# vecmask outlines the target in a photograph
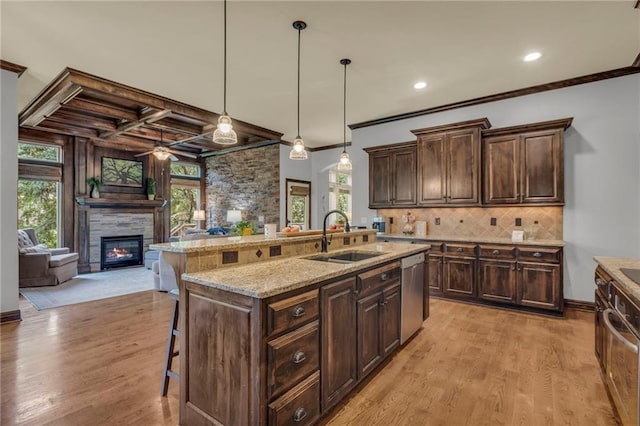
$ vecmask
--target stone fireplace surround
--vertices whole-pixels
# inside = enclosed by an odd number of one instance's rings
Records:
[[[101,237],[143,235],[143,252],[147,250],[149,245],[153,243],[154,217],[153,213],[140,212],[114,213],[101,212],[100,209],[92,209],[89,221],[89,260],[91,272],[95,272],[100,271],[101,241]]]

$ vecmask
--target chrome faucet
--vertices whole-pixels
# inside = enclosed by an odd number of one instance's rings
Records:
[[[348,218],[345,213],[339,210],[330,210],[325,216],[323,222],[323,228],[321,246],[321,252],[325,253],[328,252],[328,245],[329,243],[326,236],[326,225],[327,219],[330,214],[335,213],[339,214],[343,216],[345,220],[345,225],[344,232],[350,232],[350,227],[349,223]]]

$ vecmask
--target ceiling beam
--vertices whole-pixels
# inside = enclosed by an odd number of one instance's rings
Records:
[[[122,124],[123,125],[118,126],[116,130],[112,131],[108,131],[102,132],[98,135],[102,139],[109,139],[131,130],[142,126],[146,124],[152,123],[168,116],[173,112],[171,110],[167,110],[155,111],[152,110],[142,114],[138,120]]]
[[[132,121],[137,120],[138,116],[136,111],[132,111],[112,106],[102,104],[87,100],[81,99],[76,97],[65,104],[64,109],[68,109],[75,112],[88,113],[101,116],[107,116],[116,119]]]

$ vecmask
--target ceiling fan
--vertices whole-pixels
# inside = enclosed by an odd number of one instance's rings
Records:
[[[180,151],[170,149],[170,148],[163,146],[163,131],[161,128],[161,137],[160,144],[149,151],[135,155],[134,157],[139,157],[152,154],[159,160],[163,161],[169,158],[173,161],[178,161],[179,159],[173,154],[196,159],[197,155]]]

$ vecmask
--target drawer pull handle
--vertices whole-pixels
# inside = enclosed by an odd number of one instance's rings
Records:
[[[306,312],[304,307],[302,306],[297,306],[294,311],[293,313],[293,317],[296,318],[298,318],[304,316]]]
[[[461,247],[459,247],[455,250],[458,252],[462,252],[464,249]]]
[[[494,255],[499,255],[501,253],[500,250],[496,250],[498,249],[492,251],[493,256]]]
[[[293,357],[293,363],[295,364],[299,364],[305,361],[306,360],[306,356],[304,352],[300,350],[296,352]]]
[[[306,418],[307,414],[306,409],[305,411],[304,407],[299,407],[294,413],[293,418],[294,422],[299,422]]]
[[[535,252],[534,254],[533,252],[533,257],[539,258],[543,256],[542,255],[540,252]]]
[[[380,280],[383,281],[387,280],[389,277],[387,273],[382,273],[380,276]]]
[[[606,284],[602,279],[598,278],[596,278],[595,283],[596,281],[596,285],[601,286]]]

